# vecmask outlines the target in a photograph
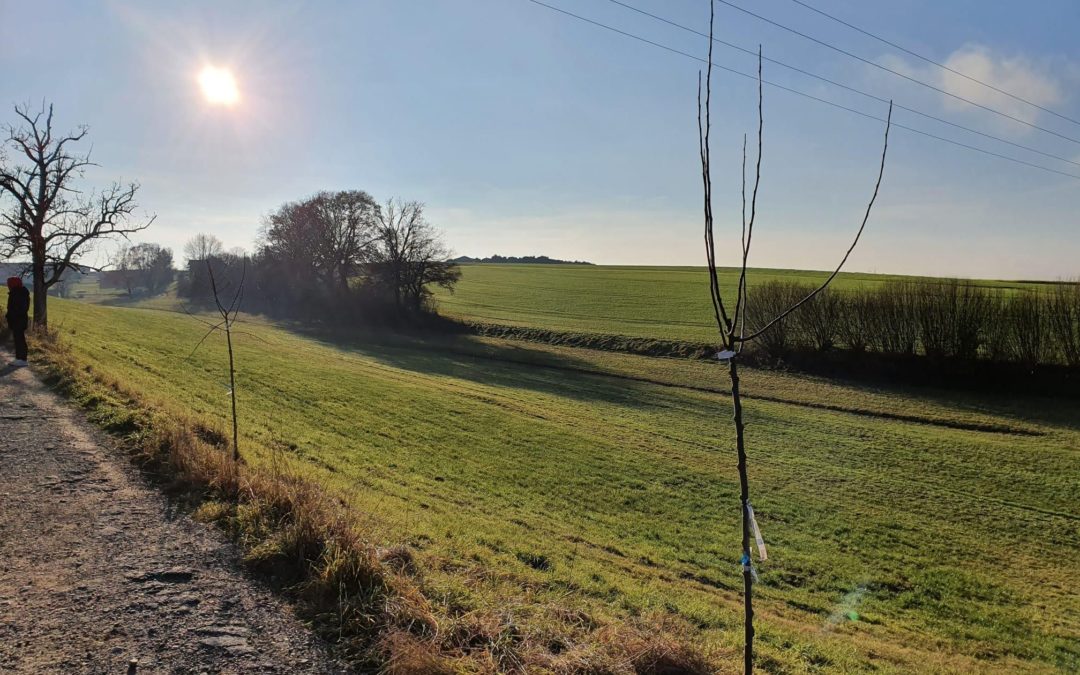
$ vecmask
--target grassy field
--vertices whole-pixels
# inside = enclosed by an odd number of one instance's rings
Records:
[[[716,339],[716,330],[708,295],[708,277],[702,267],[634,267],[553,265],[478,264],[462,266],[463,278],[453,294],[440,290],[438,296],[441,312],[467,320],[559,331],[595,333],[698,342]],[[760,269],[750,271],[750,285],[776,279],[818,284],[828,276],[823,272]],[[841,274],[832,287],[839,290],[900,278],[925,283],[938,283],[940,279],[863,274]],[[733,300],[738,280],[737,270],[729,268],[719,271],[726,302]],[[978,284],[1008,292],[1018,289],[1039,288],[1042,284],[1026,282],[982,281]]]
[[[124,290],[116,288],[102,288],[96,279],[82,276],[81,275],[74,278],[69,284],[67,298],[99,304],[114,304],[127,302],[129,298]]]
[[[134,296],[129,296],[125,290],[116,288],[102,288],[96,279],[79,277],[68,288],[67,298],[87,303],[115,306],[133,306],[167,309],[175,309],[179,307],[176,297],[176,283],[171,284],[166,292],[148,297],[138,293]]]
[[[428,595],[450,613],[496,607],[513,615],[524,631],[542,631],[545,611],[573,606],[591,620],[626,620],[657,614],[690,626],[733,671],[741,634],[737,485],[729,405],[721,371],[711,364],[472,338],[360,340],[345,343],[289,331],[252,318],[238,342],[242,448],[252,461],[285,460],[341,495],[377,541],[386,545],[407,542],[419,553]],[[768,672],[1053,672],[1080,669],[1080,421],[1073,401],[1000,399],[923,390],[900,391],[850,387],[804,377],[750,370],[745,377],[752,496],[770,550],[757,587],[761,664]],[[200,415],[224,428],[228,386],[221,340],[209,340],[192,360],[186,359],[205,328],[189,316],[166,311],[53,301],[53,320],[78,357],[121,380],[159,408]],[[633,287],[651,289],[649,297],[691,300],[696,272],[627,270],[619,300],[595,304],[599,318],[576,306],[560,314],[555,291],[543,291],[517,268],[469,267],[458,301],[490,293],[494,320],[513,303],[545,308],[518,319],[597,327],[597,319],[623,330],[704,330],[681,324],[662,302],[656,324],[632,321]]]

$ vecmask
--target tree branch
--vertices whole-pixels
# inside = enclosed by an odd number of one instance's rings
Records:
[[[225,322],[225,320],[216,325],[212,325],[209,331],[203,336],[189,355],[185,360],[190,360],[205,341],[214,331],[221,329]]]
[[[727,313],[722,297],[716,267],[714,221],[712,212],[710,150],[711,122],[711,82],[713,45],[711,40],[708,49],[704,109],[701,100],[701,76],[699,71],[698,84],[698,114],[699,150],[702,167],[702,179],[704,191],[705,237],[707,264],[710,286],[710,295],[713,306],[715,319],[722,336],[729,331],[732,323]],[[710,33],[714,22],[715,8],[710,1]],[[704,111],[704,123],[702,119]]]
[[[836,268],[822,284],[799,301],[775,317],[764,326],[756,330],[748,336],[740,337],[739,342],[749,342],[762,334],[784,318],[825,290],[839,273],[859,241],[867,223],[874,204],[878,195],[883,175],[888,147],[888,138],[891,125],[891,117],[893,106],[890,101],[884,136],[884,140],[878,177],[863,219],[854,239]]]
[[[745,333],[745,319],[742,315],[747,294],[747,275],[748,257],[752,242],[753,229],[756,218],[756,204],[761,175],[761,166],[763,154],[763,90],[762,67],[762,49],[759,44],[758,61],[758,113],[759,117],[758,134],[758,150],[756,162],[755,180],[751,200],[751,207],[749,223],[745,222],[745,135],[743,164],[744,236],[740,277],[737,290],[737,303],[735,313],[735,324],[729,332],[729,344],[735,344],[734,333],[736,327],[741,323],[741,338]]]

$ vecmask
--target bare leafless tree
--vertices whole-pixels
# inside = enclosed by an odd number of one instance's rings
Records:
[[[461,275],[459,267],[450,260],[451,252],[444,244],[439,233],[425,218],[423,203],[392,198],[384,204],[379,215],[379,245],[375,250],[375,259],[372,265],[373,276],[381,280],[393,294],[396,306],[400,309],[419,310],[428,292],[428,287],[433,284],[452,290]]]
[[[224,251],[224,247],[219,238],[212,234],[204,233],[198,233],[185,243],[183,251],[186,262],[203,261],[213,257],[220,256]]]
[[[111,257],[108,266],[112,268],[109,274],[117,279],[129,297],[133,296],[139,274],[135,267],[137,261],[132,253],[132,247],[130,243],[124,241]]]
[[[211,327],[194,348],[188,358],[191,358],[210,335],[219,330],[223,330],[225,334],[229,364],[229,391],[231,402],[231,412],[233,447],[233,460],[239,462],[241,456],[238,441],[238,421],[235,374],[236,374],[233,338],[243,296],[247,262],[243,261],[243,269],[232,299],[227,306],[223,302],[214,273],[211,260],[206,261],[207,269],[216,310],[220,318],[219,322],[213,323],[198,319]]]
[[[1080,366],[1080,280],[1072,282],[1062,281],[1056,285],[1048,298],[1050,329],[1056,340],[1061,357],[1068,366]]]
[[[713,46],[714,8],[710,0],[710,38],[703,99],[701,73],[698,82],[698,114],[699,148],[704,194],[704,236],[711,297],[715,319],[721,338],[721,351],[716,355],[727,363],[730,377],[739,474],[742,521],[742,551],[741,560],[744,586],[744,672],[748,674],[753,671],[753,642],[754,638],[752,590],[756,574],[751,559],[751,534],[755,538],[761,560],[766,559],[765,549],[750,501],[744,426],[737,359],[745,344],[759,338],[779,324],[789,315],[824,291],[838,274],[857,244],[864,230],[881,184],[887,151],[892,108],[890,103],[880,167],[873,193],[860,226],[852,243],[836,268],[823,283],[789,306],[763,321],[748,333],[745,318],[747,307],[747,271],[757,211],[757,198],[761,175],[763,140],[763,100],[762,55],[759,47],[758,74],[758,112],[757,151],[755,172],[747,219],[746,140],[744,136],[742,159],[743,172],[742,205],[741,263],[733,313],[729,314],[724,302],[716,264],[716,243],[713,224],[710,159],[712,50]]]
[[[33,284],[34,326],[47,328],[47,295],[49,288],[61,281],[65,271],[99,269],[82,260],[102,238],[124,237],[149,227],[154,217],[134,221],[138,183],[116,183],[100,192],[82,193],[75,184],[92,164],[89,154],[76,152],[71,147],[86,138],[89,129],[84,126],[65,134],[54,131],[52,104],[32,113],[28,104],[14,108],[19,124],[6,126],[7,144],[23,163],[15,163],[0,154],[0,204],[0,257],[10,258],[26,254],[30,258]]]
[[[150,294],[162,293],[174,280],[172,250],[153,243],[143,243],[132,245],[124,243],[111,258],[110,265],[113,269],[107,273],[117,275],[129,297],[134,295],[136,288]]]

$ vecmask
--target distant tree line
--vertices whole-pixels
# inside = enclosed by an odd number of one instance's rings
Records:
[[[939,283],[918,283],[910,281],[889,281],[873,287],[822,293],[762,335],[760,347],[769,357],[781,357],[794,351],[824,351],[836,348],[898,356],[923,355],[932,359],[968,361],[979,359],[1030,366],[1049,363],[1080,367],[1080,283],[1049,284],[1044,290],[996,290],[964,280],[946,280]],[[747,311],[747,330],[775,315],[775,311],[806,295],[809,286],[793,282],[773,281],[751,288]]]
[[[171,250],[154,243],[142,243],[133,245],[123,245],[114,257],[112,264],[114,269],[102,272],[99,283],[102,288],[121,288],[130,296],[142,293],[152,295],[164,292],[174,281],[173,255]]]
[[[265,218],[253,255],[237,251],[227,252],[213,235],[199,234],[185,246],[188,270],[178,289],[179,294],[194,301],[207,301],[211,296],[208,263],[221,289],[238,288],[243,278],[245,309],[271,314],[338,321],[367,320],[422,314],[429,310],[432,286],[453,289],[461,275],[438,231],[425,219],[423,203],[393,199],[380,204],[362,190],[321,192],[309,198],[284,204]]]
[[[495,263],[518,264],[548,264],[571,265],[593,265],[593,263],[584,261],[572,261],[549,258],[548,256],[509,256],[493,255],[493,256],[482,258],[475,258],[467,256],[461,256],[453,260],[453,262],[465,264],[472,263]]]

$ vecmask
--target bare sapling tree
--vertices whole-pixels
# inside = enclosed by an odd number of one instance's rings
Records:
[[[743,578],[744,622],[744,672],[748,674],[753,670],[754,617],[752,591],[756,576],[751,556],[751,535],[755,538],[760,558],[766,560],[765,549],[750,500],[745,434],[738,368],[738,358],[746,344],[759,338],[781,322],[789,315],[824,291],[839,273],[861,238],[880,188],[885,165],[892,109],[890,103],[878,176],[864,216],[851,244],[835,269],[824,282],[781,311],[763,321],[748,334],[745,317],[748,303],[747,282],[748,263],[757,211],[757,199],[761,176],[763,140],[763,99],[762,54],[759,46],[757,79],[758,87],[758,121],[755,172],[747,218],[746,139],[744,134],[742,158],[742,213],[741,262],[733,313],[728,313],[717,271],[710,160],[712,58],[715,10],[710,0],[709,45],[703,96],[701,72],[698,81],[698,115],[699,149],[704,195],[704,236],[712,306],[720,337],[721,348],[716,357],[727,363],[730,381],[739,475],[742,535],[742,552],[740,560]]]
[[[190,315],[208,325],[209,329],[192,351],[188,358],[192,357],[207,338],[216,331],[221,330],[225,332],[229,367],[229,392],[231,400],[231,409],[233,460],[239,463],[240,453],[238,438],[238,425],[235,358],[233,344],[233,335],[239,333],[235,329],[242,299],[246,274],[246,260],[245,258],[240,280],[227,307],[223,301],[217,285],[211,260],[206,261],[208,275],[216,311],[220,317],[220,321],[212,323]]]
[[[89,128],[83,126],[65,134],[54,130],[52,105],[32,113],[28,104],[14,108],[20,124],[6,126],[6,143],[23,163],[12,162],[0,152],[0,257],[5,258],[27,255],[30,259],[33,282],[33,319],[35,328],[48,328],[47,297],[49,288],[62,281],[65,272],[99,268],[84,262],[83,258],[100,240],[126,236],[147,228],[155,218],[135,220],[137,183],[115,184],[99,192],[83,193],[75,185],[88,167],[95,166],[88,153],[75,152],[72,147],[86,137]]]

